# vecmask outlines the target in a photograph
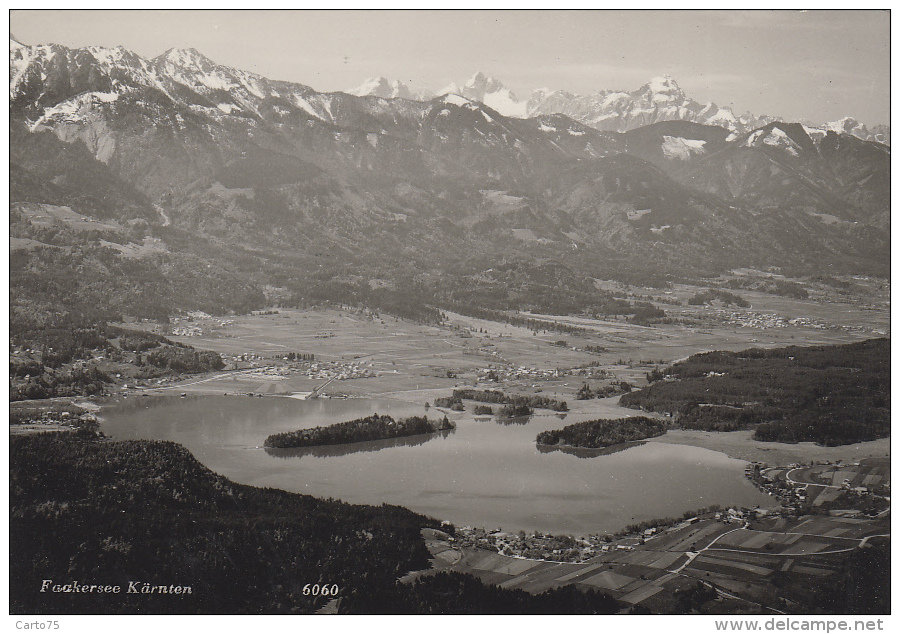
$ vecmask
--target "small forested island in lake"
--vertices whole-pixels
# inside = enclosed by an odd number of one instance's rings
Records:
[[[344,444],[376,440],[380,440],[438,432],[454,429],[454,425],[446,416],[441,420],[430,421],[426,416],[415,416],[400,420],[396,420],[387,415],[380,416],[376,413],[367,417],[332,425],[269,435],[263,445],[270,448],[294,448]]]
[[[516,404],[503,405],[498,411],[498,416],[501,418],[514,418],[526,416],[529,416],[534,413],[534,409],[526,403],[520,403]]]
[[[497,390],[479,390],[466,388],[453,390],[452,396],[435,399],[435,406],[451,408],[457,411],[463,411],[462,400],[464,399],[484,403],[492,403],[505,405],[522,413],[516,414],[499,414],[503,416],[519,416],[532,414],[534,408],[547,409],[559,412],[568,412],[567,402],[538,395],[509,395]]]
[[[623,443],[643,440],[664,434],[668,428],[665,421],[640,416],[615,419],[598,419],[571,424],[559,430],[548,430],[537,435],[536,442],[541,445],[600,449]]]

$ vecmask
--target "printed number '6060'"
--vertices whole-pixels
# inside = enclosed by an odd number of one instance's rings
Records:
[[[333,596],[339,594],[339,588],[337,584],[328,585],[326,584],[307,584],[302,588],[302,593],[305,597],[309,595],[316,596]]]

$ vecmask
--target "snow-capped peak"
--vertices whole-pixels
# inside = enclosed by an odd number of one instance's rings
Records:
[[[388,89],[390,86],[390,82],[383,76],[367,78],[359,85],[357,87],[347,90],[347,93],[360,96],[372,95],[383,89]]]
[[[671,76],[667,74],[653,78],[644,86],[654,93],[664,94],[683,95],[682,91],[676,82]]]
[[[363,83],[356,87],[347,91],[348,94],[359,96],[374,96],[382,98],[394,98],[413,99],[416,97],[409,88],[403,83],[398,80],[390,81],[384,77],[374,77],[365,80]]]
[[[791,136],[791,135],[776,124],[769,124],[751,133],[744,142],[744,145],[748,147],[763,147],[763,145],[780,149],[790,155],[795,157],[799,155],[802,148]]]
[[[824,129],[834,131],[840,133],[845,133],[850,134],[855,129],[860,127],[859,122],[852,117],[846,116],[836,121],[824,123]]]
[[[156,59],[169,63],[176,67],[187,68],[198,68],[215,65],[210,60],[193,48],[173,48],[168,50]]]
[[[97,61],[107,66],[133,65],[139,58],[135,54],[120,45],[115,47],[91,46],[85,48]]]
[[[474,74],[466,83],[464,88],[474,90],[486,94],[506,90],[505,86],[498,80],[492,77],[487,76],[483,73],[479,71]]]
[[[827,122],[819,126],[810,126],[804,125],[804,128],[811,137],[816,138],[820,138],[829,132],[851,135],[864,140],[873,141],[890,145],[890,131],[889,127],[881,125],[876,125],[870,130],[866,125],[861,123],[853,117],[845,116],[835,121]]]
[[[178,93],[175,84],[180,84],[205,96],[219,90],[230,93],[226,98],[215,94],[217,110],[230,115],[234,110],[259,114],[260,101],[272,96],[287,100],[316,118],[333,122],[329,97],[313,98],[315,91],[309,87],[270,81],[259,75],[217,64],[193,48],[172,48],[151,61],[121,47],[109,48],[100,46],[72,49],[57,45],[24,45],[10,33],[10,97],[37,106],[42,97],[34,97],[57,66],[64,63],[80,68],[86,64],[96,65],[100,74],[78,73],[78,80],[92,93],[121,95],[139,86],[152,86],[175,101]],[[475,109],[478,102],[507,117],[525,118],[548,114],[563,114],[597,130],[621,132],[661,121],[688,121],[727,128],[737,138],[778,119],[766,116],[737,115],[731,108],[710,103],[702,104],[686,96],[675,80],[669,75],[654,77],[638,89],[631,91],[600,90],[589,94],[580,95],[562,90],[538,89],[520,99],[500,81],[480,71],[475,73],[462,85],[453,83],[437,94],[458,95],[456,99],[447,97],[447,103]],[[425,91],[414,91],[401,81],[375,77],[348,91],[350,95],[429,101],[435,96]],[[890,129],[886,126],[876,126],[870,130],[853,118],[845,118],[816,127],[822,136],[831,131],[890,144]],[[784,142],[775,131],[754,141],[768,145]]]
[[[205,91],[210,90],[239,91],[234,95],[244,107],[253,108],[248,99],[264,99],[267,93],[264,78],[249,72],[242,71],[219,65],[205,57],[194,48],[186,49],[170,49],[154,61],[162,74],[195,90]]]
[[[653,78],[632,95],[643,101],[648,102],[654,106],[660,106],[671,107],[685,104],[688,100],[686,96],[672,77],[668,75],[658,76]]]
[[[505,116],[523,118],[528,116],[528,102],[519,100],[516,96],[499,81],[481,72],[477,72],[461,87],[456,84],[450,84],[441,93],[459,95],[473,101],[481,102]]]

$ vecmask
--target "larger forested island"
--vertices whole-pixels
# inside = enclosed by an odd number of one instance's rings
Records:
[[[684,428],[714,431],[754,430],[755,440],[786,442],[812,441],[822,445],[835,446],[887,437],[890,433],[890,340],[881,338],[849,344],[808,347],[793,346],[768,350],[751,349],[740,352],[711,352],[692,356],[686,360],[648,374],[649,386],[622,396],[619,404],[649,411],[671,413],[676,424]]]
[[[376,440],[382,440],[451,430],[455,425],[445,416],[442,420],[432,421],[424,416],[415,416],[395,421],[391,416],[375,414],[370,416],[332,425],[270,435],[265,439],[264,447],[281,449],[346,444]]]
[[[598,419],[572,424],[558,430],[549,430],[538,434],[536,441],[539,445],[600,449],[623,443],[638,441],[664,434],[666,430],[666,422],[641,416],[615,419]]]

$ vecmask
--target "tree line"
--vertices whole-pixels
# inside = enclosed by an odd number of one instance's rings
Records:
[[[671,414],[676,424],[684,428],[714,431],[729,431],[752,428],[756,440],[796,443],[806,441],[833,446],[873,440],[890,436],[890,340],[882,338],[849,344],[806,347],[793,346],[768,350],[751,349],[740,352],[712,352],[695,355],[684,361],[648,374],[649,386],[623,395],[619,402],[624,406]]]
[[[132,360],[139,366],[145,366],[140,373],[147,376],[162,373],[195,373],[222,369],[224,364],[219,354],[211,351],[199,351],[190,346],[175,342],[157,334],[120,328],[101,321],[94,323],[85,323],[82,318],[65,313],[47,317],[45,330],[40,336],[33,333],[34,326],[17,326],[10,340],[19,347],[38,346],[34,339],[40,337],[43,343],[32,351],[10,356],[10,401],[73,396],[95,396],[103,393],[106,385],[114,381],[109,374],[89,362],[97,354],[116,361]]]
[[[803,285],[796,282],[774,278],[764,278],[766,279],[740,277],[729,280],[724,285],[732,289],[747,289],[774,295],[789,297],[799,299],[808,299],[809,293]]]
[[[711,303],[715,301],[720,301],[726,306],[734,305],[745,308],[750,306],[749,302],[737,295],[733,293],[719,289],[709,289],[697,293],[687,300],[688,305],[702,305]]]
[[[642,416],[614,419],[597,419],[572,424],[557,430],[550,430],[539,433],[535,439],[538,444],[551,446],[559,445],[583,448],[603,448],[618,444],[642,440],[664,434],[668,425],[663,421]]]
[[[415,416],[404,419],[396,420],[390,416],[374,414],[370,416],[336,424],[289,432],[273,434],[267,437],[264,443],[265,447],[282,449],[345,444],[367,441],[388,439],[443,431],[452,429],[453,425],[446,416],[440,421],[431,421],[425,416]]]
[[[506,589],[486,583],[471,575],[445,571],[432,575],[424,576],[409,584],[400,584],[384,587],[369,595],[355,595],[353,600],[341,604],[341,612],[360,614],[476,614],[484,615],[549,614],[616,614],[624,605],[609,595],[592,588],[583,590],[571,585],[550,589],[535,595],[519,589]]]
[[[440,527],[438,522],[395,506],[364,506],[236,484],[200,465],[186,449],[173,443],[141,441],[101,442],[66,433],[11,437],[10,516],[11,571],[10,606],[14,612],[35,614],[74,613],[313,613],[328,599],[303,595],[303,584],[339,583],[342,596],[364,595],[381,586],[393,586],[406,571],[429,567],[429,554],[419,534],[423,526]],[[165,581],[194,587],[191,595],[120,594],[115,600],[94,595],[38,593],[42,579],[122,585],[123,591],[131,580]]]
[[[456,403],[461,403],[462,399],[486,403],[509,405],[515,407],[524,406],[535,409],[548,409],[553,411],[564,412],[568,411],[567,402],[539,395],[510,395],[498,390],[480,390],[468,388],[459,388],[453,390],[452,396],[436,399],[435,406],[449,407]]]
[[[322,608],[331,598],[303,591],[307,585],[338,585],[339,613],[492,614],[616,613],[622,606],[614,599],[593,589],[583,592],[572,585],[535,595],[488,585],[469,575],[442,573],[405,585],[397,580],[410,571],[430,568],[430,555],[420,534],[421,528],[441,528],[440,522],[392,505],[357,505],[276,490],[237,484],[204,468],[183,446],[159,441],[101,441],[87,434],[53,433],[10,438],[10,576],[10,611],[25,614],[310,614]],[[119,585],[123,592],[114,598],[94,594],[38,592],[43,580]],[[138,580],[192,586],[191,594],[125,594],[129,581]]]
[[[623,380],[621,381],[612,381],[609,385],[595,388],[591,388],[587,382],[583,383],[576,393],[576,400],[589,400],[595,398],[603,398],[628,393],[633,389],[633,385]]]

